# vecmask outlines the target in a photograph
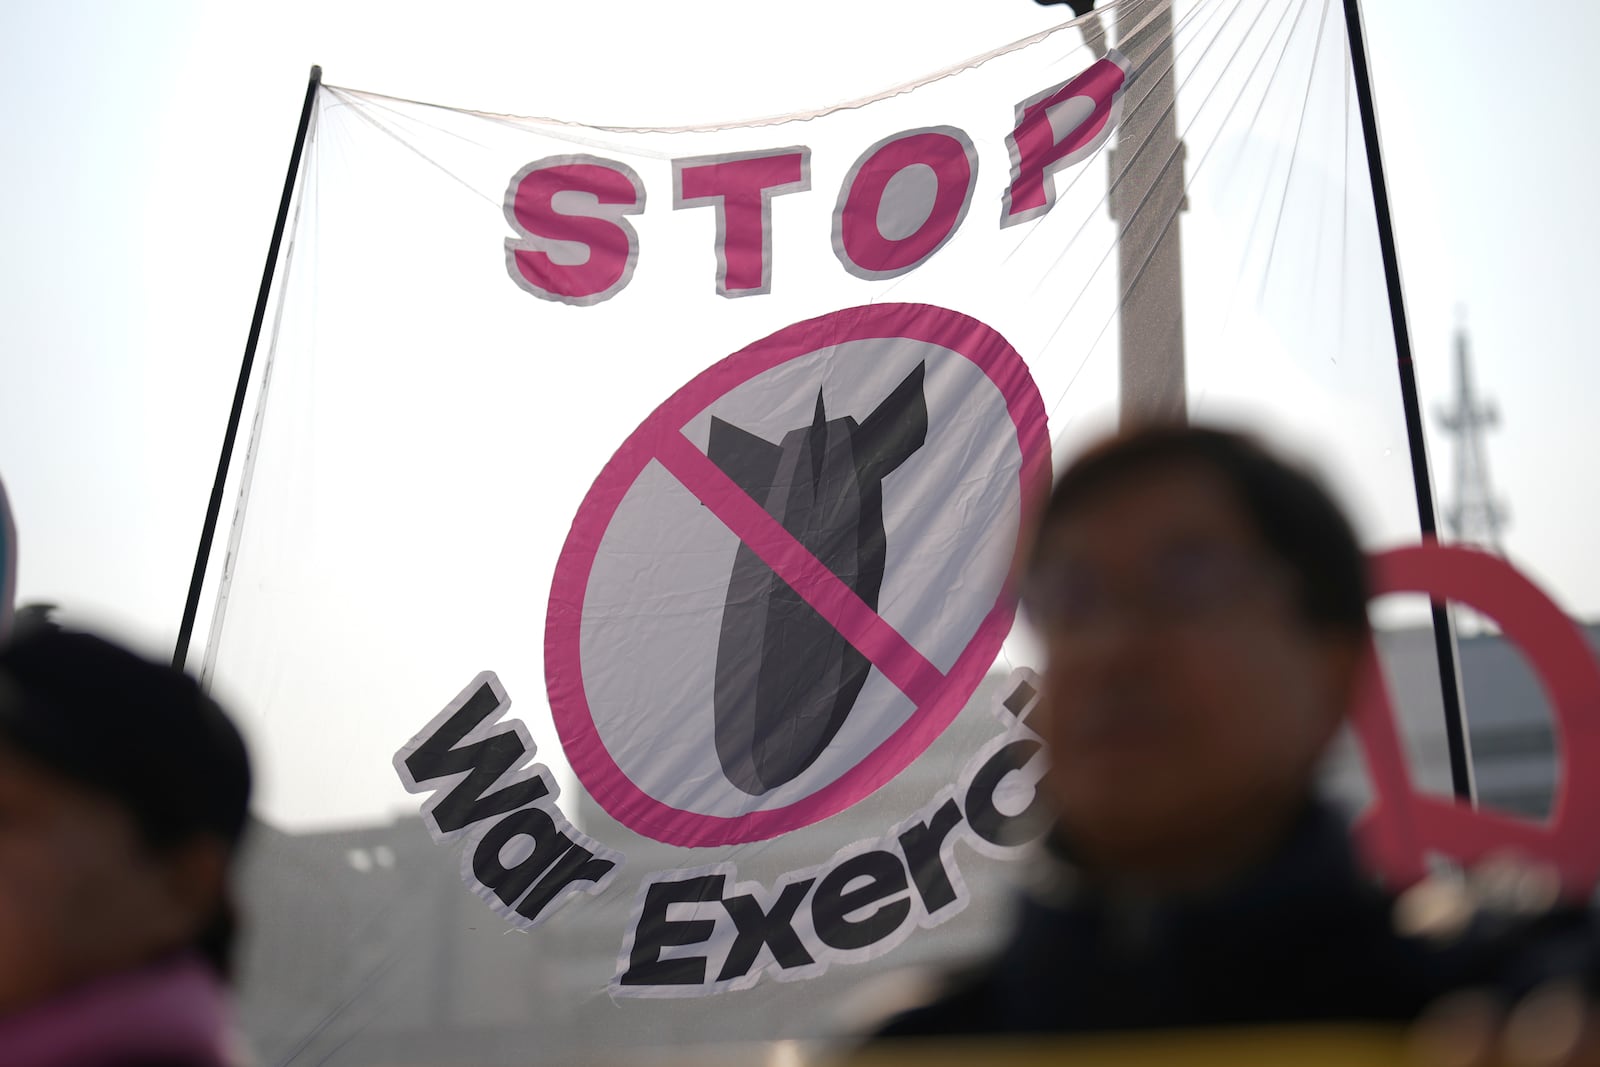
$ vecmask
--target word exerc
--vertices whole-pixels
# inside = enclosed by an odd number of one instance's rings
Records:
[[[408,793],[433,793],[423,804],[422,819],[436,841],[462,844],[462,878],[498,914],[515,925],[529,929],[548,918],[560,904],[577,893],[598,894],[610,883],[625,857],[577,831],[556,806],[559,789],[545,766],[525,763],[536,749],[523,722],[510,719],[499,731],[493,729],[511,705],[509,697],[493,672],[482,672],[394,756],[393,764]]]
[[[547,157],[525,165],[511,178],[502,204],[506,220],[518,236],[505,241],[505,264],[512,281],[535,297],[578,306],[590,306],[613,297],[629,284],[640,253],[638,234],[626,217],[644,212],[647,192],[638,175],[623,162],[579,154]],[[918,268],[948,242],[967,216],[976,183],[978,160],[971,138],[957,127],[938,126],[900,131],[871,145],[845,174],[832,217],[832,247],[845,271],[865,279],[893,278]],[[673,159],[673,210],[711,208],[715,218],[716,290],[727,298],[771,292],[773,246],[771,224],[773,198],[811,189],[810,149],[801,145],[753,152]],[[1014,124],[1007,136],[1011,178],[1002,198],[1002,228],[1041,217],[1055,205],[1055,175],[1098,150],[1119,122],[1121,99],[1131,73],[1126,58],[1113,50],[1078,75],[1016,104]]]
[[[751,986],[766,976],[782,981],[814,978],[834,963],[858,963],[879,957],[901,943],[914,929],[938,926],[962,911],[971,899],[954,854],[957,841],[994,858],[1012,858],[1044,829],[1036,787],[1044,768],[1041,740],[1022,721],[1037,702],[1037,677],[1025,670],[1014,675],[995,711],[1013,722],[970,760],[957,780],[921,811],[879,838],[850,845],[819,866],[783,875],[770,889],[755,882],[738,882],[735,865],[728,863],[651,875],[641,884],[611,987],[612,995],[654,997],[698,996]]]

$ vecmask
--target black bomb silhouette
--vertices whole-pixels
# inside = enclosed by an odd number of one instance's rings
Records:
[[[816,760],[845,722],[869,674],[871,662],[742,542],[732,567],[720,631],[714,691],[715,747],[727,780],[750,795],[762,795],[794,779]],[[787,432],[778,445],[714,417],[710,421],[708,457],[874,611],[877,607],[887,557],[881,482],[924,444],[929,419],[923,390],[925,364],[918,364],[865,419],[827,417],[820,389],[812,424]]]

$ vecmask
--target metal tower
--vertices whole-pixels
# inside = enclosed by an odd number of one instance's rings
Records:
[[[1457,542],[1472,544],[1503,555],[1502,535],[1508,516],[1505,506],[1492,494],[1484,432],[1498,425],[1498,411],[1491,401],[1479,399],[1474,387],[1467,334],[1464,326],[1458,326],[1455,337],[1456,361],[1456,392],[1453,409],[1440,411],[1440,420],[1446,431],[1454,437],[1454,498],[1445,510],[1446,524]]]

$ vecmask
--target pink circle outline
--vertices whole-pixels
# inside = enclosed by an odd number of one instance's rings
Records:
[[[1015,606],[1006,587],[999,590],[995,602],[946,676],[938,699],[917,708],[895,732],[841,776],[796,803],[733,817],[707,815],[675,808],[644,792],[619,768],[600,737],[582,686],[580,639],[582,606],[599,544],[626,492],[658,451],[656,444],[666,434],[676,434],[715,400],[760,374],[828,347],[860,340],[892,338],[925,342],[951,350],[977,366],[1001,392],[1016,430],[1022,460],[1018,475],[1019,499],[1025,504],[1048,483],[1050,461],[1046,417],[1041,397],[1023,359],[998,332],[978,320],[946,308],[919,304],[878,304],[843,309],[785,327],[708,367],[656,408],[608,460],[581,504],[556,564],[547,612],[545,642],[547,690],[554,722],[566,756],[581,782],[605,811],[635,831],[668,844],[700,847],[766,840],[819,821],[856,804],[904,770],[954,720],[992,663],[1013,621]]]

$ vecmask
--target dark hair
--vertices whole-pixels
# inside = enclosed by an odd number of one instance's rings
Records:
[[[1038,531],[1029,560],[1030,569],[1038,564],[1043,534],[1090,499],[1160,469],[1196,465],[1213,471],[1230,487],[1241,510],[1272,553],[1286,565],[1299,581],[1301,614],[1314,626],[1364,634],[1370,628],[1367,614],[1368,586],[1364,554],[1344,513],[1315,478],[1278,458],[1247,436],[1215,429],[1177,425],[1149,426],[1112,437],[1086,452],[1061,473],[1038,520]]]
[[[46,769],[115,800],[132,818],[146,846],[158,854],[204,836],[214,838],[235,852],[246,823],[251,776],[243,740],[225,713],[189,676],[91,635],[62,629],[45,619],[21,627],[0,649],[0,741]],[[231,903],[224,898],[194,946],[226,977],[234,923]]]

